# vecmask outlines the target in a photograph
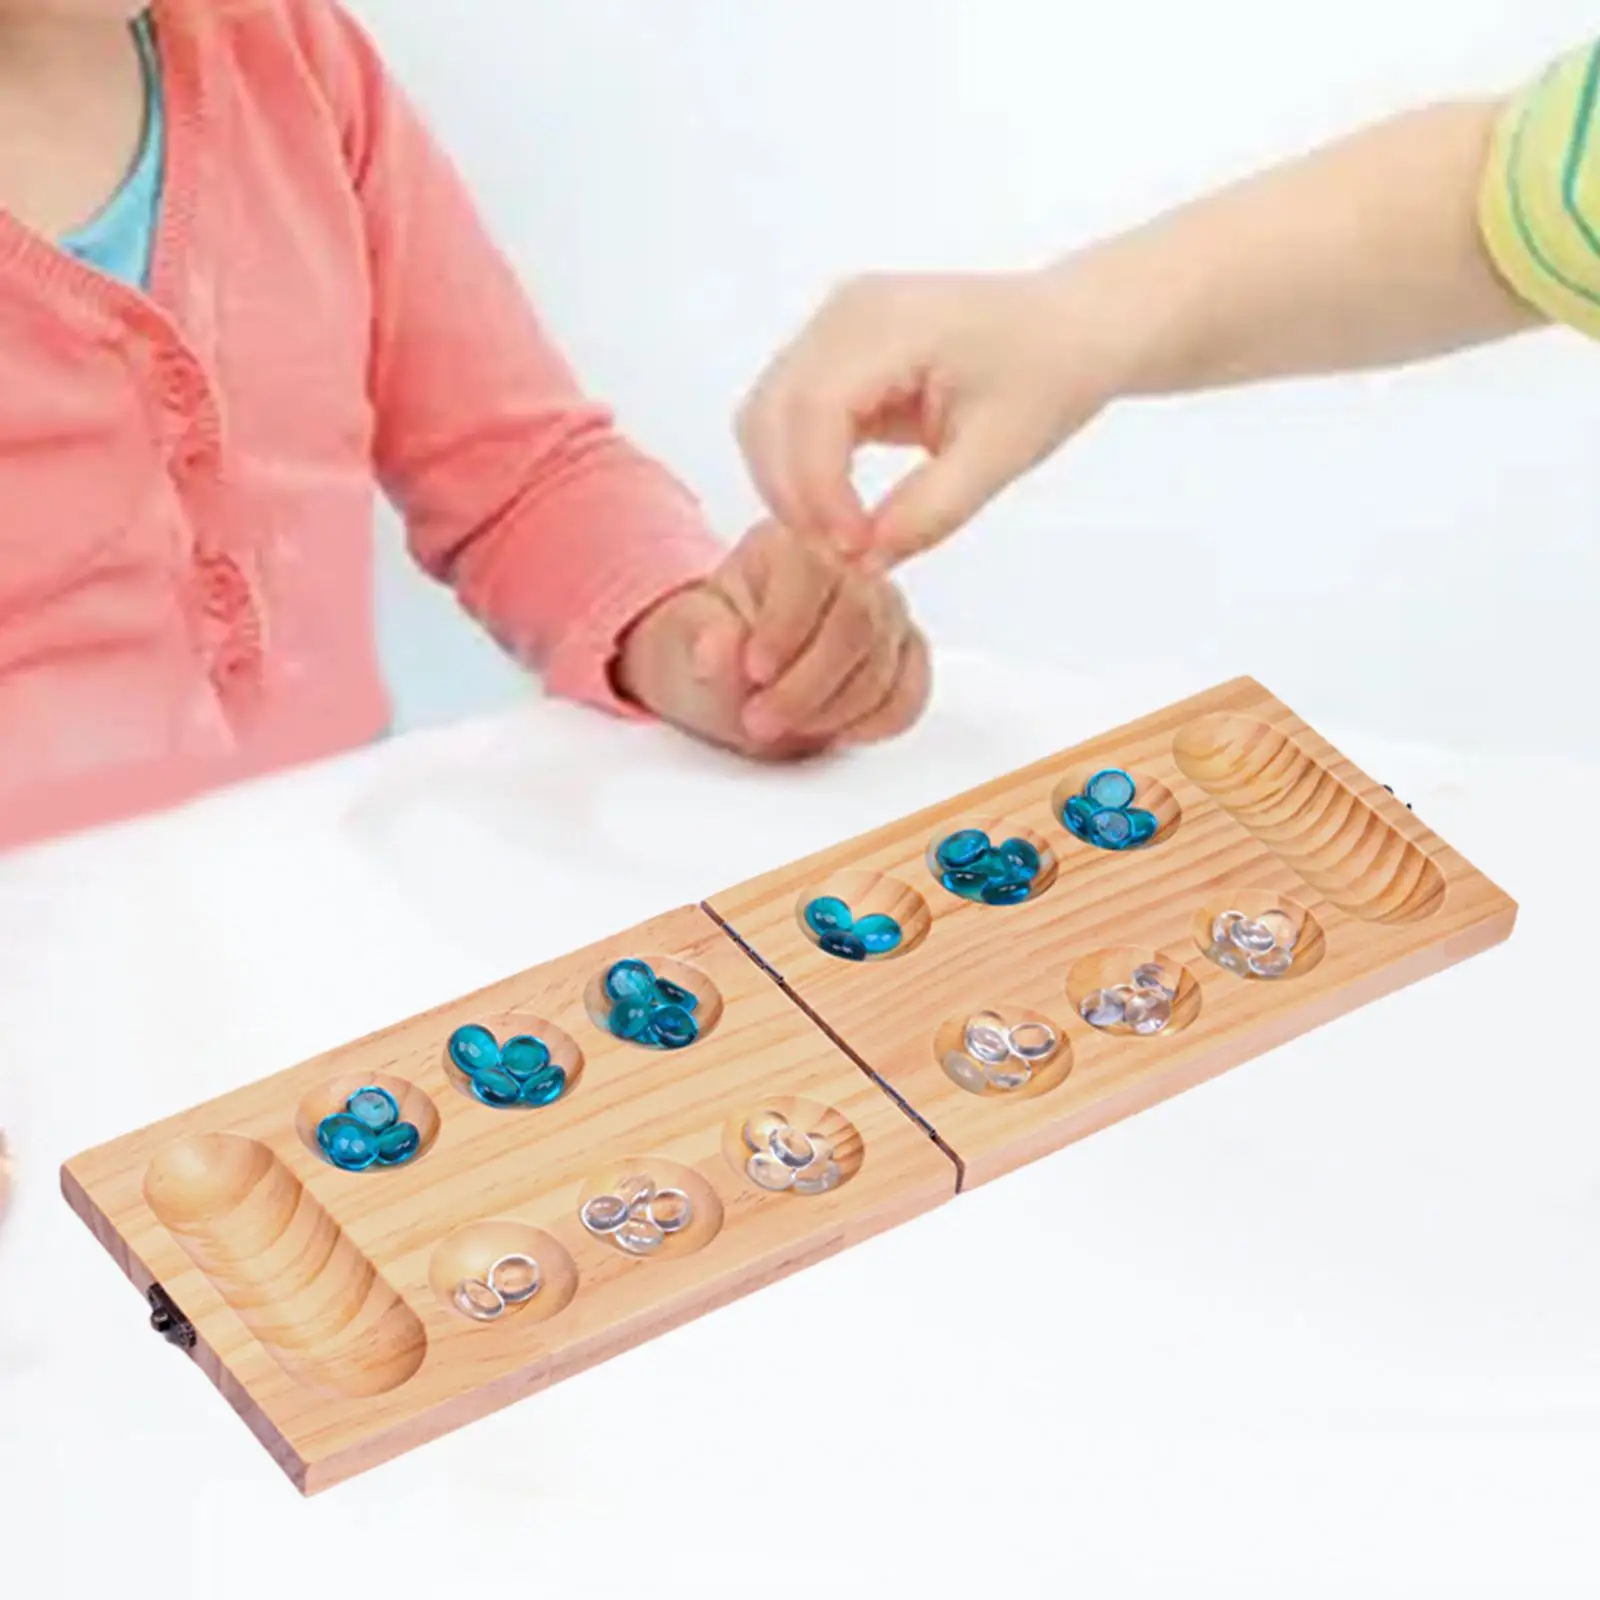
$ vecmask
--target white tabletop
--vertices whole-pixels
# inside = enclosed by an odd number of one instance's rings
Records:
[[[935,711],[908,741],[800,770],[765,771],[550,703],[395,743],[0,862],[0,1107],[20,1167],[13,1213],[0,1232],[0,1593],[77,1597],[477,1595],[510,1585],[547,1596],[942,1592],[1120,1595],[1593,1595],[1600,1580],[1600,1090],[1588,1003],[1600,856],[1589,818],[1600,769],[1551,759],[1533,772],[1507,762],[1382,745],[1297,708],[1523,903],[1511,944],[311,1502],[302,1502],[202,1375],[144,1328],[144,1306],[57,1195],[56,1166],[74,1152],[1206,687],[1195,682],[1074,681],[960,656],[942,660]]]

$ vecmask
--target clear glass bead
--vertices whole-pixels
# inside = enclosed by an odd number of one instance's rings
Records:
[[[807,1135],[812,1148],[812,1166],[824,1165],[835,1159],[835,1148],[831,1140],[818,1132],[812,1132]]]
[[[658,1225],[646,1217],[630,1217],[611,1236],[618,1247],[628,1254],[642,1256],[653,1254],[666,1242],[666,1235]]]
[[[964,1030],[964,1042],[967,1054],[975,1060],[984,1064],[1003,1062],[1009,1059],[1012,1053],[1010,1036],[998,1014],[985,1011],[968,1020]]]
[[[757,1152],[752,1154],[746,1164],[746,1172],[752,1182],[762,1189],[774,1192],[784,1192],[792,1188],[795,1180],[795,1171],[769,1152]]]
[[[456,1285],[452,1298],[454,1305],[465,1315],[477,1321],[494,1321],[502,1315],[506,1308],[506,1302],[499,1293],[480,1279],[467,1279]]]
[[[1259,977],[1266,978],[1275,978],[1282,977],[1290,971],[1293,965],[1293,955],[1289,950],[1275,949],[1248,958],[1247,965],[1250,972]]]
[[[1125,1005],[1123,995],[1117,989],[1101,989],[1086,995],[1080,1007],[1080,1013],[1085,1020],[1097,1028],[1103,1029],[1121,1026],[1125,1019]]]
[[[616,1187],[616,1194],[632,1215],[640,1214],[657,1193],[657,1185],[648,1175],[638,1174],[623,1178]]]
[[[984,1077],[989,1087],[1001,1092],[1010,1092],[1026,1086],[1032,1079],[1032,1067],[1025,1061],[1013,1058],[1006,1063],[985,1065]]]
[[[802,1170],[814,1160],[814,1149],[808,1136],[800,1130],[785,1123],[773,1132],[769,1146],[771,1154],[788,1167],[795,1170]]]
[[[647,1217],[666,1235],[672,1235],[683,1231],[691,1225],[694,1214],[692,1200],[685,1191],[674,1188],[667,1188],[658,1191],[647,1207]]]
[[[580,1219],[587,1231],[600,1236],[608,1236],[629,1219],[630,1208],[627,1202],[618,1195],[606,1194],[589,1199],[580,1210]]]
[[[1055,1029],[1043,1022],[1023,1021],[1011,1029],[1010,1044],[1012,1052],[1022,1060],[1032,1063],[1048,1059],[1057,1049],[1059,1042]]]
[[[773,1111],[762,1111],[747,1120],[742,1131],[744,1142],[750,1152],[768,1151],[774,1133],[784,1125],[784,1119]]]
[[[1124,1022],[1136,1035],[1151,1035],[1161,1032],[1171,1020],[1171,1000],[1160,990],[1137,990],[1124,1007]]]
[[[793,1185],[793,1192],[800,1195],[813,1196],[828,1192],[838,1187],[842,1179],[842,1172],[837,1162],[831,1159],[815,1164],[796,1176]]]
[[[1159,990],[1167,995],[1169,999],[1176,997],[1178,986],[1176,978],[1162,965],[1155,963],[1146,963],[1136,968],[1131,975],[1134,988]]]
[[[1229,936],[1233,944],[1248,957],[1260,955],[1276,948],[1276,938],[1270,929],[1252,918],[1242,918],[1231,925]]]
[[[950,1051],[943,1056],[942,1064],[947,1076],[960,1087],[974,1094],[982,1094],[987,1086],[983,1068],[962,1052]]]
[[[486,1275],[484,1282],[510,1306],[525,1303],[537,1294],[542,1284],[542,1274],[538,1262],[531,1256],[519,1252],[501,1257],[493,1264]]]

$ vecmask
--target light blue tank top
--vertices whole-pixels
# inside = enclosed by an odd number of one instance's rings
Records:
[[[92,221],[59,241],[60,248],[84,263],[131,286],[147,289],[160,206],[165,154],[165,123],[159,59],[149,18],[147,14],[136,21],[133,28],[143,64],[146,89],[146,112],[144,137],[135,164],[116,193]]]

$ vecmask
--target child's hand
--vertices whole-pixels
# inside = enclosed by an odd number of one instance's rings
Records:
[[[871,742],[895,736],[913,725],[926,705],[930,686],[929,652],[896,587],[883,577],[849,570],[831,550],[775,524],[763,524],[746,537],[709,581],[667,598],[633,625],[625,637],[616,673],[622,691],[655,713],[699,738],[773,760],[813,753],[833,744]]]
[[[757,485],[776,516],[791,527],[884,565],[905,558],[948,538],[1008,484],[1051,452],[1109,401],[1119,378],[1114,328],[1099,298],[1093,275],[1018,274],[961,277],[909,276],[861,279],[838,291],[760,380],[740,415],[740,440]],[[873,443],[919,447],[929,455],[872,514],[864,508],[851,483],[852,458],[860,447]]]

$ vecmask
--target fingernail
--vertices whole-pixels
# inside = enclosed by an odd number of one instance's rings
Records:
[[[783,721],[770,706],[756,704],[747,708],[743,720],[744,729],[751,738],[764,742],[769,742],[781,736],[784,731]]]

